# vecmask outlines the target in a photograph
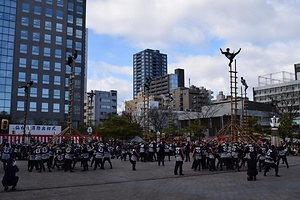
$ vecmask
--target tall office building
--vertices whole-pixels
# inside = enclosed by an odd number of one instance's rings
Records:
[[[144,85],[148,77],[153,78],[159,77],[167,74],[167,56],[166,54],[162,54],[159,50],[155,50],[147,49],[145,50],[140,52],[133,55],[133,98],[136,99],[137,97],[138,92],[143,91],[144,89]]]
[[[75,126],[83,122],[83,115],[86,72],[85,68],[86,50],[86,0],[0,0],[0,65],[1,69],[0,74],[0,106],[1,118],[6,118],[10,119],[10,123],[23,123],[26,104],[24,87],[32,80],[34,84],[28,88],[28,101],[27,124],[40,124],[59,125],[67,122],[68,110],[69,79],[71,67],[67,65],[68,56],[72,54],[74,50],[78,50],[78,56],[75,61],[74,91],[73,112],[73,122]]]
[[[93,110],[93,117],[95,121],[95,126],[100,125],[111,116],[116,116],[117,114],[117,92],[116,90],[104,91],[100,91],[96,90],[93,105],[94,103]]]

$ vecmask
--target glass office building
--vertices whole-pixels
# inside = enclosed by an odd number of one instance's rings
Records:
[[[28,101],[27,124],[39,124],[62,125],[67,122],[68,110],[69,82],[69,76],[71,69],[66,63],[68,56],[72,54],[74,50],[78,50],[78,56],[75,62],[74,93],[73,110],[73,122],[75,126],[79,124],[83,123],[83,115],[86,75],[86,0],[0,0],[0,65],[1,69],[0,74],[0,106],[1,118],[7,118],[12,123],[18,124],[23,123],[25,107],[25,90],[21,86],[26,86],[29,81],[33,81],[33,85],[28,89]]]
[[[140,52],[133,55],[133,98],[136,99],[137,97],[138,92],[139,92],[144,90],[144,85],[147,77],[153,78],[153,79],[167,74],[167,56],[166,54],[162,54],[159,50],[146,49],[146,50]]]

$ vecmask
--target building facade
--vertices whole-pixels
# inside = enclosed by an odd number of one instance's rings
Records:
[[[144,84],[146,83],[146,79],[148,78],[152,78],[153,79],[167,74],[167,56],[166,54],[162,54],[159,50],[146,49],[146,50],[140,52],[133,55],[133,99],[137,98],[138,91],[139,92],[144,90]]]
[[[93,104],[94,104],[93,108],[94,110],[92,111],[93,115],[94,123],[96,126],[100,125],[111,116],[116,116],[117,114],[117,92],[116,90],[104,91],[99,91],[95,90],[95,94]]]
[[[28,99],[27,124],[39,124],[60,125],[66,123],[68,115],[69,78],[71,69],[67,64],[68,55],[72,55],[75,49],[79,52],[75,62],[74,90],[73,113],[73,124],[76,126],[83,123],[86,70],[86,0],[0,0],[0,39],[1,43],[0,60],[1,69],[0,76],[0,102],[1,118],[10,118],[10,123],[23,123],[26,104],[25,98],[26,94],[24,88],[31,80],[33,83],[28,89]]]
[[[191,88],[183,87],[179,87],[175,89],[172,90],[172,95],[173,99],[172,106],[173,110],[180,111],[197,111],[197,112],[201,111],[202,106],[207,105],[209,105],[211,102],[213,92],[203,87],[197,87],[193,85],[189,87]]]
[[[293,80],[287,79],[283,76],[282,79],[274,79],[276,80],[271,79],[263,85],[256,87],[253,88],[253,101],[271,104],[273,104],[279,112],[285,113],[290,113],[294,115],[299,120],[300,112],[300,80]],[[295,65],[295,69],[296,71],[296,67]]]

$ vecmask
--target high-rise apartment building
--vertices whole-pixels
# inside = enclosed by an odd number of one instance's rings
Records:
[[[28,82],[33,81],[32,86],[28,87],[28,101],[27,124],[42,124],[57,125],[67,122],[68,110],[69,82],[71,67],[67,65],[68,56],[73,54],[74,50],[78,50],[78,55],[75,61],[75,71],[74,82],[73,123],[75,126],[83,122],[83,115],[86,73],[86,0],[0,0],[0,65],[1,69],[0,74],[0,104],[1,118],[6,118],[10,119],[10,123],[23,123],[24,119],[24,113],[26,105],[24,88]]]
[[[147,49],[145,50],[140,52],[133,55],[133,98],[136,99],[137,97],[138,92],[143,91],[144,89],[144,84],[146,83],[146,79],[149,78],[154,78],[162,76],[167,74],[167,56],[166,54],[162,54],[159,50],[155,50]]]

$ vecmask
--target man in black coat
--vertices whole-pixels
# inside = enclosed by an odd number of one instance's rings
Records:
[[[17,189],[15,188],[18,182],[19,178],[20,177],[16,176],[16,172],[20,171],[19,170],[14,159],[10,158],[7,160],[7,164],[5,168],[5,172],[4,176],[2,180],[2,183],[6,191],[8,190],[8,186],[12,186],[12,190],[13,190]]]

